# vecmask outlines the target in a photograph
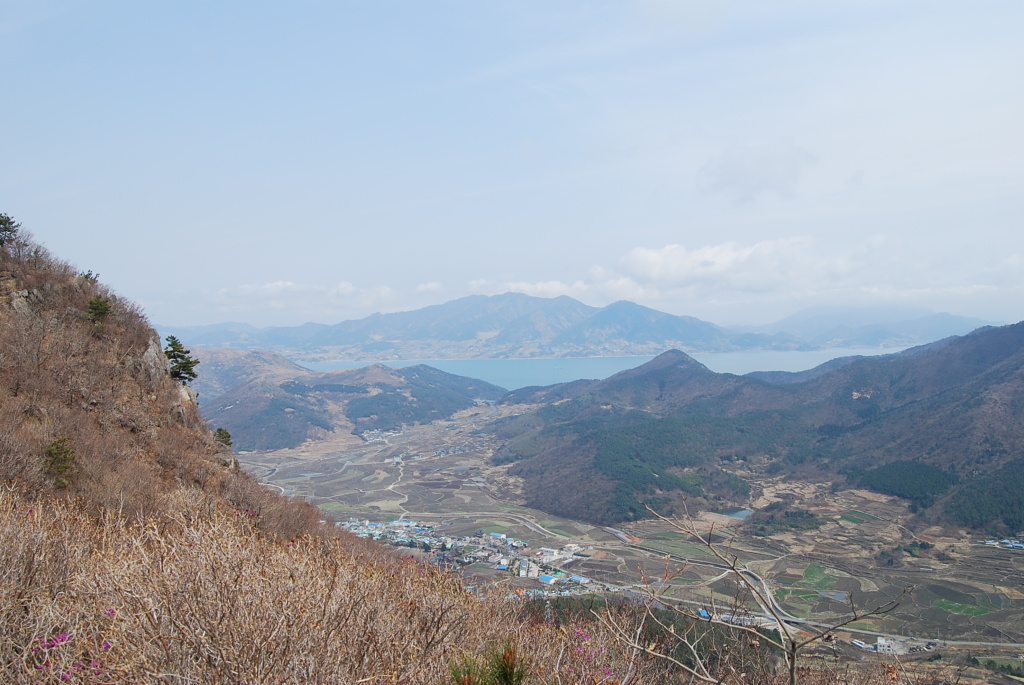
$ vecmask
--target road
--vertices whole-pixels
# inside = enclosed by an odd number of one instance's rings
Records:
[[[424,512],[407,512],[406,515],[410,517],[423,518],[457,519],[471,517],[478,517],[492,519],[501,519],[512,520],[525,526],[533,532],[556,538],[570,539],[569,536],[551,531],[529,518],[516,514],[488,511],[490,512],[470,512],[448,513]]]
[[[774,621],[782,620],[785,624],[793,626],[807,626],[824,630],[831,630],[836,624],[805,619],[791,615],[779,605],[774,595],[769,589],[764,579],[750,569],[736,569],[757,586],[762,597],[754,597],[761,607],[761,618]],[[707,566],[730,572],[734,570],[726,563],[689,559],[641,545],[629,544],[628,546],[656,555],[662,558],[666,557],[689,564]],[[901,641],[911,640],[924,643],[936,641],[929,637],[917,637],[855,628],[843,626],[840,631]],[[1024,643],[942,640],[937,642],[944,646],[965,647],[984,647],[1018,649],[1024,649]],[[658,601],[689,604],[704,606],[701,602],[658,597]],[[770,608],[763,605],[763,598],[771,604]]]

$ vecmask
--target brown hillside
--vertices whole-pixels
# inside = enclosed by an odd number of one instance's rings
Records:
[[[194,392],[173,380],[159,340],[138,307],[55,256],[23,234],[0,247],[0,427],[0,480],[19,483],[21,490],[34,496],[57,493],[82,497],[92,505],[147,517],[164,511],[174,489],[193,490],[207,498],[209,506],[236,507],[260,512],[263,525],[289,535],[316,525],[320,516],[315,509],[282,501],[239,470],[231,450],[217,443],[197,409]]]

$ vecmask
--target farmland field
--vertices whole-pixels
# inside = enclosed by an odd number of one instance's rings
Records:
[[[408,428],[371,443],[346,434],[292,449],[238,455],[245,467],[275,489],[311,500],[337,519],[388,520],[401,517],[446,524],[451,534],[500,533],[526,541],[532,549],[578,543],[588,556],[573,561],[568,570],[617,586],[642,586],[644,578],[657,580],[659,592],[683,601],[727,601],[736,588],[724,579],[720,562],[691,533],[655,520],[619,525],[637,542],[626,542],[599,526],[554,516],[524,507],[517,479],[488,461],[496,446],[487,435],[475,431],[483,421],[498,417],[503,409],[481,406],[450,421]],[[742,565],[757,571],[783,608],[796,616],[828,620],[848,614],[851,604],[863,610],[901,598],[899,606],[888,615],[858,622],[860,626],[896,635],[1024,644],[1024,552],[991,548],[949,529],[927,529],[928,545],[921,544],[905,525],[906,504],[896,498],[857,490],[833,492],[827,483],[801,483],[766,480],[755,484],[760,498],[744,504],[754,511],[782,498],[813,512],[827,524],[816,530],[757,537],[748,533],[742,520],[718,514],[701,513],[690,525],[702,531],[714,530],[717,542]]]

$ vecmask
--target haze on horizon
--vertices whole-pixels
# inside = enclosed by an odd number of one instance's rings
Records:
[[[565,294],[596,307],[622,299],[719,323],[765,323],[810,306],[908,305],[1009,323],[1024,319],[1024,43],[1024,4],[1014,0],[979,3],[786,0],[778,3],[667,0],[478,2],[446,0],[432,2],[170,3],[14,0],[0,4],[0,49],[6,105],[0,109],[0,206],[47,246],[141,304],[156,323],[185,326],[237,320],[259,326],[328,323],[436,304],[474,293]]]

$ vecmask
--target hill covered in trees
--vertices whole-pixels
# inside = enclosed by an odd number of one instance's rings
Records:
[[[605,523],[644,516],[642,501],[668,508],[684,494],[696,499],[691,504],[744,501],[743,473],[799,473],[805,476],[836,479],[905,497],[918,509],[932,508],[954,522],[1000,530],[1020,530],[1020,481],[994,488],[993,477],[1016,474],[1024,449],[1024,324],[986,328],[894,355],[846,359],[803,374],[753,374],[745,377],[713,373],[680,351],[667,352],[645,365],[601,381],[523,389],[509,394],[503,401],[544,405],[534,411],[498,424],[493,429],[509,442],[494,456],[526,480],[530,506]],[[992,495],[977,502],[978,488],[988,488]]]
[[[358,369],[316,372],[303,369],[274,353],[200,349],[196,352],[204,364],[204,373],[210,380],[197,382],[203,415],[212,423],[230,431],[239,449],[277,449],[295,446],[308,439],[316,439],[334,431],[350,431],[358,434],[370,430],[400,429],[404,424],[422,423],[445,418],[482,400],[498,400],[506,391],[483,381],[450,374],[424,365],[395,369],[378,364]]]

